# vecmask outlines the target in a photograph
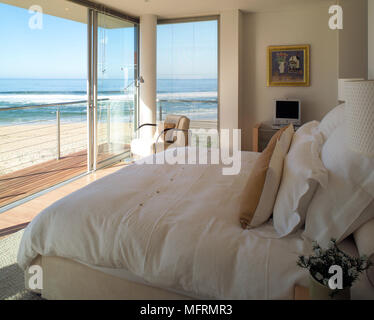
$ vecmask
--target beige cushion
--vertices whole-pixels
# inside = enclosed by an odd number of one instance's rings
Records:
[[[177,131],[175,135],[176,135],[175,147],[176,146],[188,146],[188,132],[190,125],[190,119],[184,116],[182,116],[178,124],[177,128],[184,131]]]
[[[174,130],[169,130],[167,129],[172,129],[176,128],[176,124],[175,123],[171,123],[165,122],[164,123],[162,130],[166,130],[168,131],[164,131],[163,136],[163,140],[167,142],[171,142],[171,143],[175,141],[176,139],[176,137],[174,137]]]
[[[160,122],[157,127],[156,131],[152,139],[143,138],[133,139],[131,142],[131,150],[132,154],[136,157],[145,157],[156,152],[160,152],[165,150],[170,147],[177,147],[188,146],[188,133],[190,121],[187,117],[178,115],[167,115],[164,122]],[[179,129],[184,131],[169,130],[164,134],[160,135],[165,128],[174,128]]]
[[[163,136],[160,136],[158,140],[159,142],[163,141],[173,141],[173,146],[176,147],[184,146],[188,146],[188,132],[190,124],[190,119],[184,116],[178,115],[174,115],[170,114],[172,115],[167,115],[164,122],[159,122],[158,129],[154,136],[155,140],[164,129],[164,125],[172,126],[172,124],[175,124],[175,128],[179,130],[183,130],[184,131],[169,130],[166,134],[165,140]]]
[[[247,229],[256,227],[267,221],[270,217],[272,213],[282,174],[283,164],[284,158],[288,151],[294,131],[292,124],[279,130],[272,138],[265,149],[256,161],[253,168],[242,196],[240,207],[240,221],[243,228]]]

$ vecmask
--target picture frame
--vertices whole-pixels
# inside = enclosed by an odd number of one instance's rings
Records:
[[[268,46],[267,51],[267,87],[292,86],[310,86],[310,45],[284,45],[280,46]]]

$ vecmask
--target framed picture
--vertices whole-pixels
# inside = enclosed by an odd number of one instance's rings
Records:
[[[310,45],[294,45],[292,46],[268,46],[268,67],[267,86],[310,86],[309,73],[309,59]]]

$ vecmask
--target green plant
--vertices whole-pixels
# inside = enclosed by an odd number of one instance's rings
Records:
[[[359,277],[361,273],[373,265],[366,255],[356,258],[350,256],[338,248],[335,238],[331,240],[327,249],[322,249],[317,242],[313,242],[313,249],[314,255],[310,255],[309,257],[299,256],[297,263],[298,266],[308,269],[312,277],[317,281],[323,285],[328,286],[328,282],[332,275],[329,270],[332,265],[336,265],[342,267],[343,277],[343,288],[350,287]]]

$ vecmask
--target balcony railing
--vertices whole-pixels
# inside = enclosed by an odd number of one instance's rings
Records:
[[[157,99],[157,121],[164,121],[167,114],[177,114],[187,116],[190,120],[190,129],[191,137],[190,142],[191,146],[197,146],[218,147],[218,132],[206,131],[200,129],[218,129],[217,121],[218,117],[218,100],[214,99],[205,100],[193,99],[179,99]]]
[[[77,101],[4,108],[0,108],[0,119],[7,122],[5,126],[0,124],[0,175],[6,174],[53,159],[59,159],[64,156],[87,149],[87,130],[86,99]],[[167,114],[183,114],[191,119],[191,129],[206,128],[217,128],[217,100],[177,99],[158,99],[157,119],[162,122]],[[116,128],[111,128],[111,112],[118,107],[110,98],[98,99],[101,114],[98,118],[98,145],[109,145]],[[128,136],[125,141],[128,145],[132,137]],[[20,110],[24,112],[20,116]]]
[[[192,124],[199,123],[199,125],[195,127],[199,127],[203,124],[209,124],[209,127],[216,127],[217,125],[218,100],[214,99],[209,100],[187,99],[158,99],[157,102],[158,106],[157,111],[157,117],[158,121],[163,121],[167,114],[178,114],[187,116],[191,120]]]
[[[0,119],[9,122],[5,125],[0,125],[0,175],[6,174],[37,164],[53,159],[59,159],[63,156],[87,149],[86,99],[77,101],[37,105],[33,105],[5,108],[0,108]],[[105,129],[110,131],[110,117],[106,116],[108,123]],[[110,99],[99,99],[98,101],[102,103]],[[104,137],[104,134],[99,134],[98,137]],[[23,112],[21,116],[20,111]]]

